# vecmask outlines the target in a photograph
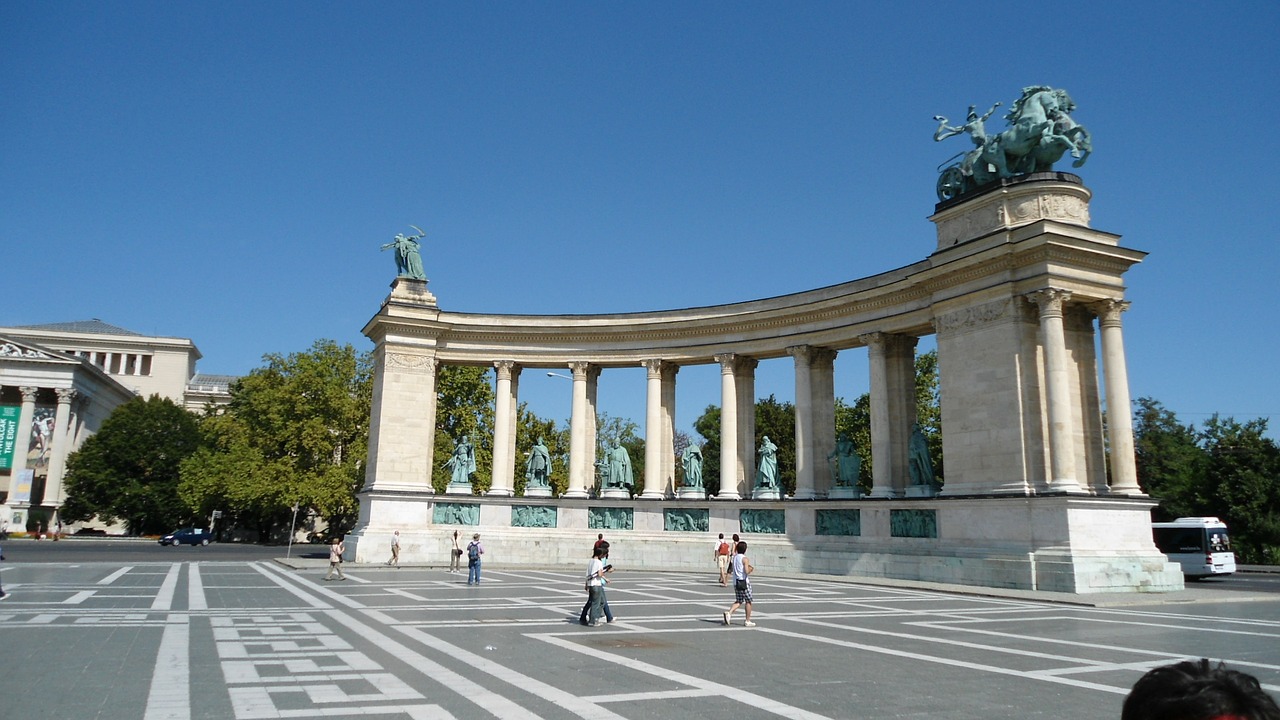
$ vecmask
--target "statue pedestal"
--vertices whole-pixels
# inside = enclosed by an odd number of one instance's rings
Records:
[[[910,485],[905,488],[905,497],[912,498],[922,498],[935,497],[938,493],[932,485]]]
[[[753,492],[752,498],[756,500],[777,500],[781,499],[779,489],[775,488],[756,487]]]
[[[858,499],[862,497],[861,491],[856,487],[848,487],[838,486],[833,488],[828,492],[827,499]]]
[[[526,486],[524,493],[524,497],[533,497],[548,498],[552,497],[552,492],[550,486]]]
[[[446,495],[472,495],[472,487],[470,483],[464,484],[451,484],[446,487]]]
[[[437,303],[436,297],[428,290],[428,281],[401,276],[395,279],[390,286],[392,291],[389,299],[395,300],[412,304],[436,307]]]
[[[599,497],[605,499],[631,499],[631,492],[625,488],[608,488],[601,491]]]
[[[692,487],[680,487],[677,492],[677,498],[681,500],[704,500],[706,497],[705,489]]]

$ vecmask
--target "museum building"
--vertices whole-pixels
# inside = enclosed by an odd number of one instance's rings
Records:
[[[194,411],[229,402],[229,386],[235,376],[197,374],[196,363],[202,356],[191,339],[145,335],[95,320],[0,328],[0,518],[13,532],[27,528],[33,519],[44,529],[57,523],[57,511],[66,498],[63,480],[68,454],[79,448],[113,410],[133,397],[159,395]]]

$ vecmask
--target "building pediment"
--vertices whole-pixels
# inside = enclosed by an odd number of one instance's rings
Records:
[[[63,353],[40,346],[29,342],[21,341],[5,336],[0,336],[0,359],[37,360],[68,364],[79,364],[79,360]]]

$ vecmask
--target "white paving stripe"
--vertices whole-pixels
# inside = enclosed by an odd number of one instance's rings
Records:
[[[118,579],[129,572],[133,568],[130,566],[126,566],[112,573],[101,580],[97,583],[101,585],[106,585],[114,583]]]
[[[680,683],[696,689],[708,691],[709,695],[719,695],[777,715],[795,720],[832,720],[827,717],[731,686],[680,673],[670,669],[580,645],[576,642],[556,635],[535,635],[528,636],[571,651],[586,655],[636,671],[656,676],[666,681]]]
[[[194,562],[189,565],[188,584],[188,607],[192,610],[208,610],[207,601],[203,585],[199,562]]]
[[[181,563],[172,563],[152,604],[150,609],[164,611],[171,610],[181,567]]]
[[[144,720],[191,720],[190,690],[190,627],[188,618],[183,615],[173,615],[165,626],[157,654]]]

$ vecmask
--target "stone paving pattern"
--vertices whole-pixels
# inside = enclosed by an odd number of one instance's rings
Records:
[[[151,720],[283,718],[735,718],[938,718],[1117,717],[1124,694],[1146,669],[1185,658],[1209,656],[1257,676],[1274,695],[1280,688],[1280,598],[1218,593],[1212,598],[1183,593],[1174,604],[1154,597],[1093,598],[1078,604],[1047,602],[1048,594],[1014,593],[992,596],[898,583],[876,584],[818,576],[758,577],[754,583],[757,627],[723,626],[718,619],[733,597],[710,573],[617,572],[607,592],[617,622],[587,629],[576,622],[585,595],[577,569],[485,568],[478,588],[439,568],[349,566],[347,581],[324,582],[325,563],[186,561],[136,563],[38,563],[0,566],[10,598],[0,604],[0,718],[141,718]]]

